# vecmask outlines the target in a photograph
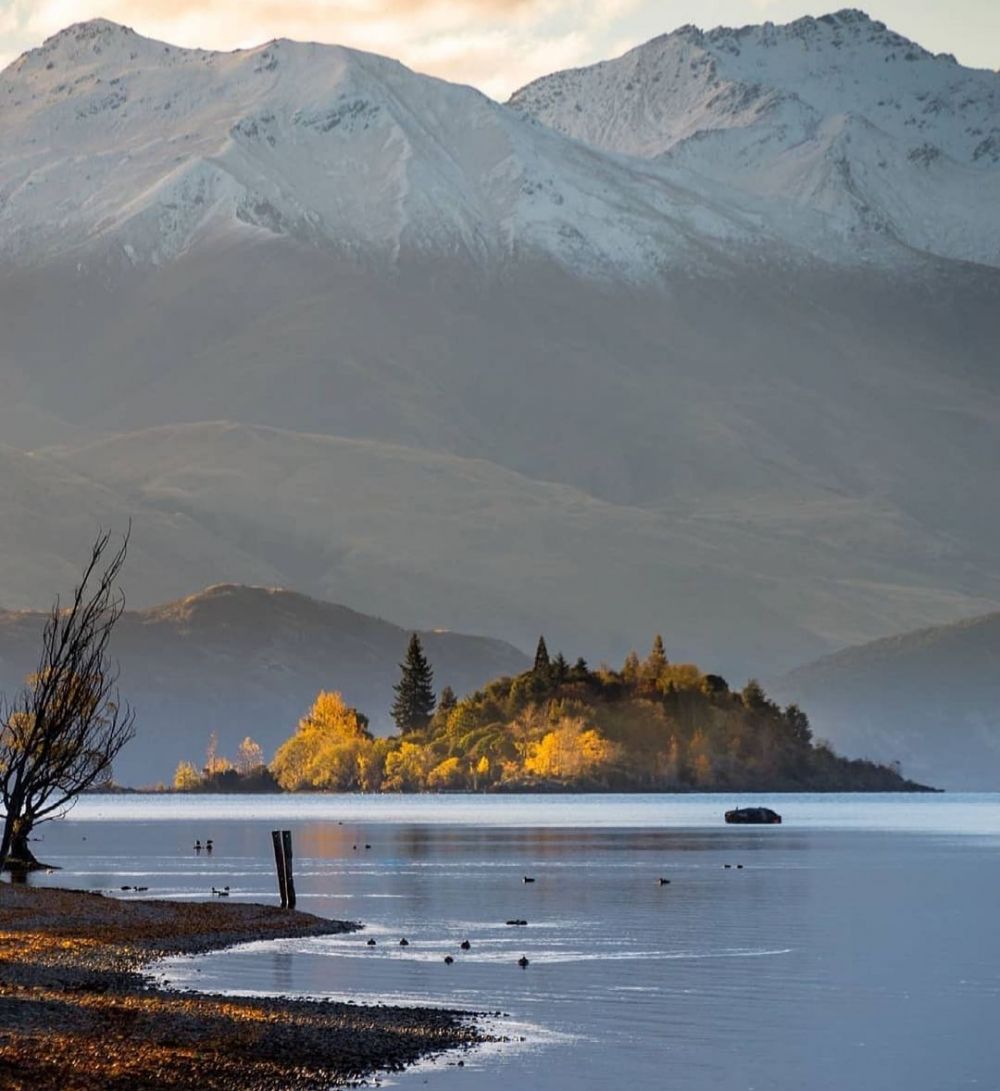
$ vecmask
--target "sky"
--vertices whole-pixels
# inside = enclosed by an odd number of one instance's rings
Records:
[[[805,14],[820,15],[847,5],[841,0],[816,5],[797,0],[0,0],[0,67],[68,24],[100,16],[129,25],[141,34],[184,46],[225,49],[253,46],[277,36],[342,44],[393,56],[417,70],[471,84],[500,99],[537,75],[614,56],[649,38],[690,22],[703,27],[789,21]],[[869,14],[932,51],[953,53],[962,64],[1000,70],[1000,0],[871,0],[865,7]]]

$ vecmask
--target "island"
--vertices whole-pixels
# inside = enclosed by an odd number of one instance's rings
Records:
[[[814,738],[806,713],[796,705],[779,706],[754,679],[735,692],[722,676],[669,660],[659,635],[644,660],[631,651],[619,669],[604,664],[593,670],[581,657],[571,664],[560,654],[551,657],[542,637],[531,670],[498,678],[459,700],[447,685],[435,697],[432,670],[414,633],[401,669],[393,712],[398,734],[375,738],[366,716],[334,691],[322,691],[269,763],[253,739],[245,739],[234,761],[218,754],[213,739],[203,768],[182,761],[172,782],[176,791],[551,792],[886,792],[934,790],[905,778],[897,767],[838,755],[828,743]]]

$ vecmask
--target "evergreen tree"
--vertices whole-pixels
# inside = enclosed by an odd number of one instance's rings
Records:
[[[791,704],[785,709],[784,716],[792,739],[798,744],[805,747],[811,744],[813,736],[808,717],[804,711],[796,704]]]
[[[741,694],[742,703],[746,709],[757,711],[762,711],[772,707],[760,683],[755,679],[751,679],[746,684]]]
[[[457,698],[452,688],[448,684],[442,688],[438,699],[437,712],[445,716],[453,710],[457,704]]]
[[[534,673],[540,675],[546,675],[550,672],[551,664],[544,637],[540,635],[536,651],[533,669]]]
[[[565,681],[569,673],[569,665],[562,653],[559,652],[552,664],[552,673],[554,680],[558,683]]]
[[[655,677],[669,664],[665,652],[664,643],[661,635],[656,633],[650,653],[646,661],[646,667],[649,673]]]
[[[433,672],[422,650],[419,638],[414,632],[410,640],[405,661],[400,666],[402,674],[399,682],[393,687],[396,694],[391,711],[395,724],[403,734],[426,727],[434,710],[435,696],[432,688]]]
[[[628,684],[633,685],[637,680],[639,675],[640,665],[639,659],[635,650],[630,650],[623,663],[622,672],[622,678]]]

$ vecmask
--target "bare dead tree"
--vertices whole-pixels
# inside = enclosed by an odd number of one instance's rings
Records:
[[[6,866],[29,867],[38,865],[27,843],[30,832],[40,823],[65,813],[80,794],[109,778],[116,755],[134,735],[134,713],[119,701],[117,664],[108,656],[111,634],[124,609],[124,599],[116,584],[127,555],[128,533],[113,553],[110,533],[100,533],[70,605],[65,609],[57,599],[44,626],[38,667],[17,699],[4,707],[0,716],[0,798],[5,812],[0,859]]]

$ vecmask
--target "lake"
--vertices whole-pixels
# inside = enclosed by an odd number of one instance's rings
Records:
[[[201,898],[228,884],[235,900],[276,901],[269,830],[292,829],[300,909],[366,924],[361,934],[252,945],[164,964],[162,971],[177,987],[444,1005],[505,1014],[488,1025],[512,1041],[468,1054],[461,1069],[450,1056],[391,1079],[403,1089],[603,1089],[620,1083],[685,1091],[928,1091],[1000,1085],[1000,928],[1000,795],[901,796],[437,796],[93,797],[81,802],[68,819],[45,827],[35,853],[65,869],[32,882],[118,892],[121,885],[149,886],[147,897]],[[785,817],[779,827],[726,827],[721,814],[738,803],[771,805]],[[214,853],[193,853],[193,842],[213,838]]]

